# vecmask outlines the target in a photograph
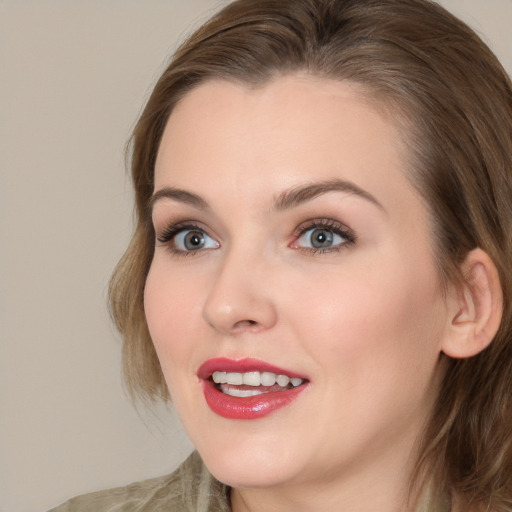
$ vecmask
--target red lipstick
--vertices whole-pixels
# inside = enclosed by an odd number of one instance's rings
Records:
[[[229,419],[258,419],[266,416],[288,405],[293,401],[308,387],[309,381],[305,376],[292,371],[275,366],[256,359],[249,359],[235,360],[223,358],[217,358],[206,361],[198,370],[197,374],[202,382],[205,399],[212,412]],[[242,389],[249,389],[262,392],[253,396],[232,396],[223,392],[220,386],[213,381],[212,376],[213,372],[241,373],[254,372],[268,372],[278,375],[285,375],[290,378],[298,378],[304,381],[296,387],[266,386],[260,386],[252,387],[243,385],[233,386]]]

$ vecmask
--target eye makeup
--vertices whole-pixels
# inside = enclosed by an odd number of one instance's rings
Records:
[[[297,227],[294,232],[294,240],[289,247],[311,255],[337,252],[356,243],[356,236],[352,229],[336,220],[328,218],[318,218],[304,222]],[[312,233],[307,237],[308,232]]]
[[[308,255],[313,255],[337,252],[356,243],[356,237],[352,229],[340,222],[330,218],[316,218],[301,223],[292,232],[293,241],[287,246]],[[156,237],[157,242],[168,249],[172,255],[181,256],[197,255],[209,250],[218,249],[221,245],[215,238],[208,233],[201,223],[187,220],[180,222],[168,224]]]

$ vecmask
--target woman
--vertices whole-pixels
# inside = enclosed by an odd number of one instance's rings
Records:
[[[231,510],[235,512],[267,510],[503,511],[512,509],[511,392],[512,117],[512,86],[496,58],[471,30],[434,3],[423,0],[235,0],[185,42],[157,84],[132,134],[132,175],[136,195],[137,225],[133,240],[112,278],[111,297],[112,314],[125,340],[123,356],[127,381],[134,396],[172,400],[197,450],[173,475],[75,499],[55,510]]]

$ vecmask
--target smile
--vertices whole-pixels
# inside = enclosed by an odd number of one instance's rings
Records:
[[[217,384],[225,384],[237,386],[243,385],[255,387],[272,387],[277,383],[278,386],[282,388],[286,388],[291,384],[292,387],[296,387],[300,385],[304,382],[303,379],[296,377],[291,377],[281,374],[278,375],[272,372],[258,372],[258,371],[239,373],[235,372],[223,372],[217,371],[212,374],[213,381]],[[219,386],[223,389],[229,387],[223,386]]]
[[[207,404],[214,413],[229,419],[257,419],[268,415],[275,411],[288,405],[305,390],[309,381],[303,376],[284,370],[254,359],[234,360],[219,358],[209,360],[200,367],[198,374],[203,384],[203,392]]]

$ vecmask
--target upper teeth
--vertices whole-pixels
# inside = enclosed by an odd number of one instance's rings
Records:
[[[277,383],[279,386],[284,387],[291,383],[295,387],[299,386],[303,381],[303,379],[295,377],[291,378],[285,375],[280,375],[270,372],[257,372],[259,371],[241,373],[231,372],[225,372],[215,371],[212,376],[214,382],[218,384],[244,385],[255,386],[272,386]]]

